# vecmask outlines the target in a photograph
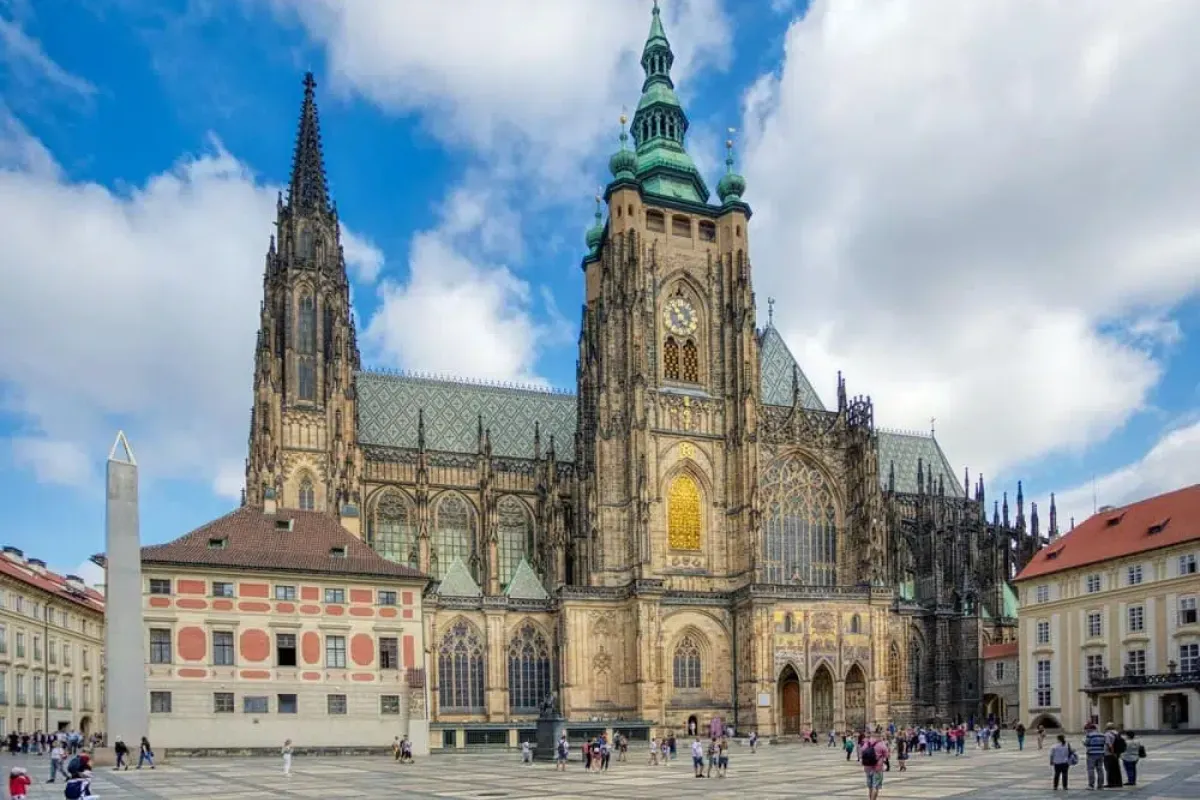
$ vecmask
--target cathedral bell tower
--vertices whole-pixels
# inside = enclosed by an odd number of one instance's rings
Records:
[[[356,448],[354,378],[360,363],[336,208],[328,195],[312,73],[304,78],[304,93],[287,199],[281,195],[277,204],[276,234],[272,236],[266,258],[263,301],[255,356],[254,395],[246,470],[246,503],[336,513],[358,502],[360,458]]]
[[[596,224],[588,232],[578,374],[580,428],[577,459],[582,505],[573,568],[594,585],[622,585],[637,579],[660,579],[679,589],[729,590],[748,573],[754,547],[754,485],[757,466],[758,349],[747,246],[748,207],[741,199],[746,181],[734,172],[731,140],[727,173],[718,186],[719,202],[710,202],[710,191],[685,146],[689,123],[670,76],[674,58],[656,2],[641,60],[645,77],[641,97],[631,121],[622,115],[621,149],[609,160],[613,178],[598,201]],[[604,221],[600,201],[607,203],[608,219]]]

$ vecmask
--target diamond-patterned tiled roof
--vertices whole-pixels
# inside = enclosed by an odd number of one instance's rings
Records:
[[[522,558],[504,592],[506,596],[518,599],[535,600],[543,600],[548,599],[549,595],[533,570],[526,560]]]
[[[760,336],[760,377],[762,402],[767,405],[792,406],[794,383],[798,383],[802,406],[813,410],[826,410],[824,406],[781,336],[773,325],[769,324]]]
[[[480,414],[485,429],[489,430],[493,454],[500,457],[530,458],[534,456],[535,423],[539,424],[542,446],[548,447],[551,435],[555,438],[556,458],[565,461],[573,460],[576,425],[576,399],[574,395],[531,388],[431,379],[405,375],[363,372],[356,376],[359,440],[361,444],[411,448],[417,447],[418,412],[424,410],[426,449],[462,453],[478,452],[478,430]]]
[[[472,577],[468,569],[459,558],[455,557],[451,563],[437,590],[438,595],[446,597],[482,597],[482,590]]]
[[[964,489],[961,478],[956,473],[933,436],[911,433],[904,433],[881,430],[878,435],[879,461],[879,473],[882,484],[886,487],[891,466],[894,462],[896,491],[903,493],[916,493],[918,488],[917,481],[918,461],[922,462],[927,482],[932,477],[934,488],[940,475],[944,479],[947,496],[963,495]]]

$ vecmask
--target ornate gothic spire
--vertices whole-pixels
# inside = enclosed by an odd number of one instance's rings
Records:
[[[288,207],[294,210],[326,212],[331,212],[322,150],[318,116],[314,92],[316,85],[312,72],[307,72],[304,78],[304,95],[299,122],[288,195]]]

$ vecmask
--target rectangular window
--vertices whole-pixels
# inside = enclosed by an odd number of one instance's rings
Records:
[[[235,707],[234,694],[229,692],[216,692],[213,696],[213,711],[218,714],[227,713],[234,713]]]
[[[1102,622],[1102,616],[1100,612],[1089,612],[1087,615],[1087,634],[1089,638],[1097,638],[1102,636],[1103,629]]]
[[[33,660],[38,661],[42,660],[41,643],[41,637],[35,634],[32,638],[32,656]]]
[[[1146,675],[1146,655],[1145,650],[1129,650],[1126,655],[1125,674],[1128,676],[1135,676],[1140,677]]]
[[[324,602],[340,604],[345,602],[345,589],[340,588],[336,589],[327,588],[324,592]]]
[[[5,625],[0,624],[0,654],[7,653],[7,630]]]
[[[170,691],[152,691],[150,694],[150,713],[171,713],[172,707],[172,696]]]
[[[297,694],[277,694],[277,713],[282,714],[296,714],[298,709]]]
[[[153,595],[170,595],[172,591],[171,579],[149,579],[149,593]]]
[[[1127,610],[1128,624],[1128,633],[1144,632],[1144,610],[1143,606],[1137,605],[1135,606],[1129,606]]]
[[[400,665],[399,660],[398,639],[395,637],[379,637],[379,665],[380,669],[398,669]]]
[[[1179,673],[1187,675],[1200,673],[1200,643],[1188,643],[1179,645]]]
[[[1038,660],[1036,667],[1036,701],[1037,707],[1045,708],[1052,706],[1051,667],[1051,662],[1048,660]]]
[[[82,647],[82,654],[81,658],[82,664],[84,670],[90,670],[90,655],[88,647]]]
[[[1187,625],[1196,624],[1198,619],[1197,612],[1197,601],[1195,597],[1185,597],[1179,599],[1179,625]]]
[[[1086,593],[1095,593],[1100,591],[1101,587],[1101,578],[1100,574],[1091,574],[1086,577]]]
[[[997,682],[1002,682],[1004,679],[1004,662],[1000,661],[995,664],[995,677]]]
[[[1036,643],[1039,645],[1045,645],[1049,644],[1050,638],[1050,629],[1049,622],[1044,620],[1036,622]]]
[[[653,210],[646,210],[646,226],[648,230],[656,232],[665,232],[665,216],[661,211]]]
[[[214,581],[212,584],[212,596],[217,597],[230,598],[234,597],[234,585],[230,582],[220,582]]]
[[[382,695],[380,698],[380,713],[386,715],[396,715],[400,713],[399,695]]]
[[[58,645],[56,640],[52,638],[47,638],[47,657],[48,663],[52,665],[57,663]]]
[[[1129,585],[1137,585],[1143,583],[1143,570],[1142,565],[1133,565],[1128,567],[1127,574],[1127,581]]]
[[[691,220],[685,217],[679,216],[672,216],[672,232],[674,236],[687,238],[691,238],[692,232]]]
[[[1090,677],[1094,676],[1098,677],[1103,675],[1104,665],[1104,658],[1103,654],[1088,654],[1086,657],[1086,675]]]
[[[172,660],[172,634],[170,629],[155,628],[150,630],[150,664],[170,664]]]
[[[243,713],[252,714],[264,714],[269,712],[269,700],[267,696],[243,696]]]
[[[699,238],[703,241],[711,242],[716,240],[716,227],[714,223],[707,221],[702,221],[698,223]]]
[[[394,591],[390,591],[380,590],[378,593],[378,604],[382,606],[393,606],[397,604],[397,593]]]
[[[1197,560],[1195,554],[1186,554],[1179,557],[1179,575],[1182,576],[1197,574]]]
[[[25,637],[24,633],[18,631],[16,634],[16,654],[18,658],[25,658]]]
[[[278,601],[296,601],[296,587],[292,585],[275,585],[275,599]]]
[[[343,694],[332,694],[327,696],[327,713],[330,715],[345,715],[347,712],[347,696]]]
[[[228,666],[234,665],[235,661],[234,656],[234,640],[233,633],[228,631],[215,631],[213,634],[213,661],[214,665]]]
[[[339,636],[331,635],[326,637],[326,666],[332,668],[345,668],[346,664],[346,641],[344,636]]]
[[[71,666],[72,660],[71,654],[72,650],[70,643],[64,642],[62,646],[62,657],[64,666],[69,667]]]
[[[295,634],[290,634],[278,633],[276,637],[277,665],[281,667],[293,667],[297,666],[297,653],[296,638]]]
[[[1036,603],[1044,603],[1049,601],[1049,585],[1039,585],[1036,589]]]

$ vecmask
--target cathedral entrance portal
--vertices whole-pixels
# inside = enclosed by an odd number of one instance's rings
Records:
[[[814,729],[823,733],[834,729],[833,678],[826,665],[822,664],[814,674],[812,682],[813,723]]]
[[[688,717],[687,730],[689,736],[696,736],[698,733],[698,723],[696,715],[692,715]]]
[[[846,722],[849,728],[855,732],[866,728],[866,683],[864,674],[859,665],[854,664],[846,675],[845,690]]]
[[[799,678],[794,668],[790,664],[784,667],[779,679],[780,715],[780,727],[782,735],[799,735],[801,728],[801,714],[800,685]]]

